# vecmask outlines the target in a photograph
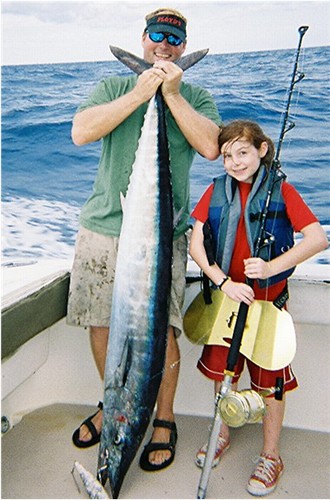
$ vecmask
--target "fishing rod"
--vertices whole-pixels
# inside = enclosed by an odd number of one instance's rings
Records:
[[[262,215],[260,228],[254,251],[254,257],[259,255],[261,244],[263,238],[265,225],[273,187],[277,176],[280,180],[285,178],[285,174],[281,172],[280,155],[285,134],[294,128],[295,124],[292,120],[289,120],[289,114],[292,97],[295,85],[301,81],[305,77],[305,73],[298,72],[298,65],[302,42],[303,37],[309,28],[308,26],[302,26],[298,29],[299,37],[299,41],[296,54],[292,76],[288,93],[288,97],[277,147],[274,159],[272,163],[271,172],[272,177],[270,182],[265,205]]]
[[[283,141],[285,134],[295,126],[295,124],[293,121],[289,121],[289,113],[291,101],[292,96],[295,85],[301,81],[305,76],[305,74],[298,72],[298,65],[300,53],[302,42],[303,37],[309,28],[308,26],[301,26],[298,30],[300,36],[298,45],[296,55],[292,77],[290,86],[288,94],[288,99],[286,107],[282,126],[279,137],[278,144],[274,160],[276,167],[278,163]]]
[[[219,404],[224,397],[231,389],[232,381],[235,374],[234,370],[238,357],[247,317],[249,306],[241,301],[239,308],[235,325],[231,344],[229,349],[226,368],[224,371],[224,379],[215,398],[215,412],[213,421],[209,436],[206,455],[198,487],[197,498],[201,500],[205,498],[213,460],[215,454],[218,437],[222,421]],[[283,141],[285,134],[295,126],[294,122],[289,120],[289,113],[293,91],[296,84],[304,78],[304,74],[298,72],[298,64],[303,36],[309,28],[308,26],[302,26],[298,28],[299,37],[299,41],[296,53],[293,72],[289,89],[287,102],[284,115],[276,152],[271,168],[271,177],[266,197],[265,205],[261,217],[259,231],[253,254],[254,257],[258,256],[262,245],[266,243],[264,235],[266,220],[269,208],[271,197],[275,182],[286,177],[282,171],[279,159]],[[247,284],[253,286],[254,280],[247,279]],[[281,399],[282,393],[278,399]]]

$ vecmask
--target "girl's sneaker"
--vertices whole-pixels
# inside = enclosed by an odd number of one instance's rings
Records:
[[[251,476],[247,486],[247,491],[253,495],[258,496],[264,496],[274,491],[283,472],[284,466],[281,457],[278,461],[269,455],[261,454],[258,458],[257,466],[255,470]]]
[[[217,445],[214,457],[212,464],[212,467],[216,467],[218,465],[221,458],[224,453],[229,449],[230,445],[230,441],[225,439],[220,433],[218,437]],[[207,450],[207,444],[205,444],[205,445],[201,447],[197,454],[196,453],[195,463],[198,467],[203,468],[206,456]]]

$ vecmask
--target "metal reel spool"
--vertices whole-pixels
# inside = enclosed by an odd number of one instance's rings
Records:
[[[222,419],[229,427],[240,427],[248,423],[255,423],[260,421],[263,417],[266,410],[266,406],[263,397],[255,391],[250,389],[246,389],[239,392],[235,391],[230,391],[222,398],[220,400],[218,404],[219,411]]]

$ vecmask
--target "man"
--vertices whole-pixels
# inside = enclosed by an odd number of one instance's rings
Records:
[[[159,9],[146,16],[146,27],[142,36],[143,59],[154,66],[138,76],[112,77],[102,80],[87,101],[80,107],[73,121],[72,138],[75,145],[82,145],[102,139],[102,152],[93,192],[82,209],[71,280],[68,309],[68,324],[89,326],[92,351],[100,375],[103,380],[109,330],[112,292],[118,242],[122,218],[120,192],[126,193],[130,175],[147,105],[160,85],[168,109],[167,124],[171,162],[174,209],[182,215],[174,233],[172,284],[167,348],[164,373],[158,396],[151,451],[146,447],[140,465],[147,470],[157,470],[168,466],[174,458],[176,435],[173,406],[179,371],[179,352],[177,338],[182,330],[181,310],[184,298],[187,251],[187,242],[185,234],[190,210],[189,201],[189,171],[196,151],[212,161],[219,156],[218,139],[220,120],[215,103],[209,93],[199,87],[182,83],[182,71],[175,63],[186,50],[186,20],[182,14],[173,9]],[[79,447],[87,447],[99,442],[102,423],[102,403],[97,412],[82,423],[73,435],[73,443]]]

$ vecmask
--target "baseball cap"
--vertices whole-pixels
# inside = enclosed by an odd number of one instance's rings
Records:
[[[159,9],[146,16],[146,30],[150,33],[161,32],[174,34],[182,39],[182,41],[185,41],[187,36],[186,29],[187,21],[185,17],[179,12],[173,9]]]

